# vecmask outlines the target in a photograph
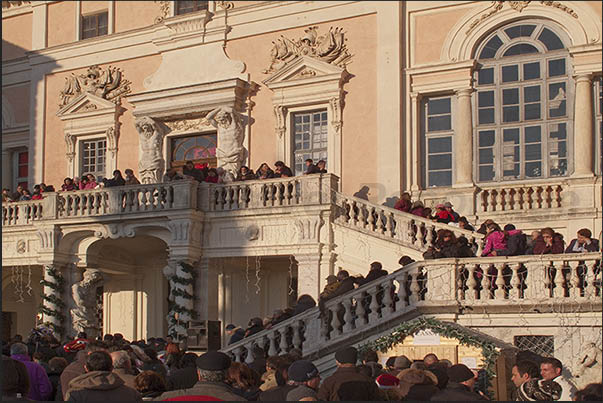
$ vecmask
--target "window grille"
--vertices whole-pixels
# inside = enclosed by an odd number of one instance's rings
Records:
[[[294,129],[293,131],[294,147],[294,175],[301,175],[305,170],[305,159],[312,159],[315,164],[321,159],[328,163],[327,159],[328,137],[328,115],[326,109],[308,112],[296,113],[292,116]],[[327,164],[326,169],[329,169]]]
[[[543,357],[554,357],[554,336],[534,336],[531,335],[527,336],[514,336],[514,344],[518,349],[532,352],[539,355]]]
[[[83,175],[91,173],[95,176],[97,183],[106,175],[105,169],[106,157],[106,139],[95,139],[97,140],[82,141],[82,162],[81,166]]]

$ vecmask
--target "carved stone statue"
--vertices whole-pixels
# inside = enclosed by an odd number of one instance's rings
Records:
[[[111,101],[117,104],[121,101],[121,96],[126,95],[131,91],[130,86],[131,83],[127,80],[123,79],[121,69],[114,67],[109,67],[103,70],[98,65],[94,65],[88,68],[86,74],[80,74],[76,75],[72,73],[71,76],[67,77],[64,89],[60,94],[60,99],[59,108],[67,105],[74,98],[81,94],[86,92]]]
[[[602,361],[603,351],[594,343],[587,343],[585,346],[577,362],[577,370],[575,374],[576,380],[579,387],[583,387],[590,383],[599,382],[601,381],[601,372],[603,368],[603,359]]]
[[[103,278],[100,271],[93,269],[86,269],[83,274],[83,279],[79,282],[73,284],[71,288],[72,292],[72,296],[76,306],[76,308],[71,309],[72,324],[75,331],[83,331],[87,332],[89,336],[93,335],[98,329],[96,294],[97,288],[102,286],[103,282]]]
[[[165,163],[163,157],[163,146],[164,130],[159,124],[147,116],[136,119],[135,126],[139,134],[139,171],[141,184],[149,184],[161,182]]]
[[[209,113],[206,118],[213,127],[217,128],[217,143],[216,153],[218,166],[224,170],[221,176],[224,182],[229,182],[230,178],[235,177],[245,157],[245,148],[243,147],[244,131],[241,116],[230,107],[219,107]]]

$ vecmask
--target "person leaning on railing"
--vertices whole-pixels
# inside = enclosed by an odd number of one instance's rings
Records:
[[[586,228],[581,228],[577,233],[577,238],[572,240],[566,249],[564,253],[580,253],[595,252],[599,251],[599,241],[592,238],[592,234],[590,230]]]
[[[563,235],[556,233],[551,227],[545,227],[540,232],[540,236],[534,241],[532,253],[533,255],[552,254],[560,254],[564,252],[564,246]]]

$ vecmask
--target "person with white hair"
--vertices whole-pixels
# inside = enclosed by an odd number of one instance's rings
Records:
[[[112,359],[113,365],[113,373],[117,374],[118,376],[124,380],[126,386],[136,389],[135,384],[135,376],[132,372],[132,365],[131,360],[129,354],[125,351],[121,350],[119,351],[115,351],[110,353]]]

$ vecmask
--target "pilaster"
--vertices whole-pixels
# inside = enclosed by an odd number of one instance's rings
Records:
[[[472,147],[473,143],[472,138],[472,132],[471,95],[473,88],[463,88],[456,91],[458,111],[455,121],[454,150],[455,157],[454,170],[455,177],[454,182],[454,187],[472,187],[473,152]]]
[[[320,291],[320,256],[319,252],[314,254],[295,254],[295,260],[297,261],[298,273],[298,286],[297,293],[298,297],[303,294],[307,294],[311,296],[317,301]]]
[[[577,75],[575,78],[576,83],[575,100],[574,137],[574,172],[572,177],[591,177],[594,175],[593,170],[593,139],[594,135],[593,114],[593,100],[591,74],[586,73]]]

